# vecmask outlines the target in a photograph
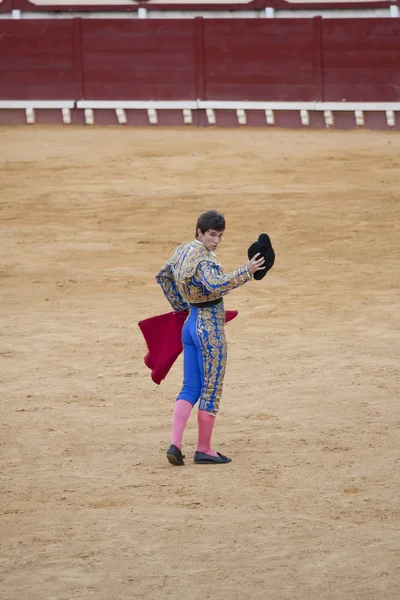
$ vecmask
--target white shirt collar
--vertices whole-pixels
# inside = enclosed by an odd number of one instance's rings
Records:
[[[205,247],[206,247],[202,242],[196,239],[194,241],[199,244],[204,246]],[[209,250],[209,251],[212,255],[216,257],[216,255],[213,251]]]

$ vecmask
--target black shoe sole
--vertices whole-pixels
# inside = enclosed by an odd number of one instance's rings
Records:
[[[230,464],[232,462],[231,460],[218,462],[213,461],[209,461],[203,460],[205,461],[194,461],[194,463],[200,465],[200,464],[209,465],[211,464],[216,465]]]
[[[167,458],[170,464],[174,465],[175,466],[184,466],[184,460],[180,461],[176,455],[172,454],[167,454]]]

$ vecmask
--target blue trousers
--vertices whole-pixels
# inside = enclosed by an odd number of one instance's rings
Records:
[[[199,408],[215,415],[218,411],[221,398],[227,358],[227,346],[224,328],[225,320],[225,314],[223,303],[211,307],[203,308],[190,307],[190,313],[184,325],[182,333],[184,364],[184,372],[183,385],[177,399],[184,399],[190,402],[193,406],[199,401]]]

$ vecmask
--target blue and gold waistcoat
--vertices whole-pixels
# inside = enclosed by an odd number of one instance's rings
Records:
[[[156,276],[157,281],[163,289],[164,294],[174,310],[181,311],[188,310],[188,305],[217,299],[225,295],[230,291],[249,281],[253,277],[249,274],[246,264],[230,273],[224,273],[222,266],[218,261],[214,253],[209,250],[202,244],[196,241],[191,241],[178,246],[170,258],[160,270]]]

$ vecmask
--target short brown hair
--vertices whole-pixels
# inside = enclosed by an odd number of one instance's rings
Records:
[[[203,234],[210,229],[217,231],[225,231],[225,219],[223,215],[214,210],[210,210],[200,215],[197,221],[196,228],[196,237],[199,228]]]

